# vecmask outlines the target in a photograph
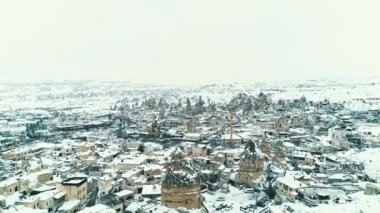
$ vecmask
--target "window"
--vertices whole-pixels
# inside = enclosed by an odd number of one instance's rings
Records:
[[[286,190],[288,190],[288,186],[286,185],[285,184],[283,188]]]

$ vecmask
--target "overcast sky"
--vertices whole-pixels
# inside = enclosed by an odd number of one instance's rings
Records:
[[[245,1],[201,0],[181,1],[175,0],[127,1],[105,0],[24,1],[10,0],[0,2],[0,79],[20,80],[69,79],[100,79],[121,80],[136,79],[169,83],[191,83],[282,80],[320,78],[343,76],[380,76],[380,0],[322,0],[314,1],[292,0],[249,0]]]

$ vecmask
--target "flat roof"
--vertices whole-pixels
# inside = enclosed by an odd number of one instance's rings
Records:
[[[83,177],[72,177],[74,178],[69,178],[63,181],[62,182],[63,185],[73,185],[77,186],[81,185],[87,181],[87,178]]]
[[[278,178],[278,181],[291,188],[296,189],[301,188],[306,186],[307,185],[297,180],[295,180],[294,176],[292,176],[288,175],[290,176],[286,176],[284,177]]]
[[[113,194],[117,195],[116,196],[122,197],[130,195],[132,195],[135,193],[131,190],[128,190],[126,189],[121,191]]]

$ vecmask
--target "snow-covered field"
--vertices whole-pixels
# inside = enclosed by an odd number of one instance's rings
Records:
[[[273,213],[280,213],[284,212],[283,209],[287,209],[288,206],[295,211],[292,212],[295,213],[336,213],[340,212],[349,213],[376,213],[380,211],[380,197],[371,195],[364,195],[363,192],[359,192],[351,195],[354,200],[350,202],[337,204],[333,203],[326,204],[322,204],[316,207],[308,207],[303,204],[291,203],[285,203],[280,206],[271,206],[270,208]]]
[[[358,152],[354,150],[350,150],[346,152],[342,152],[337,154],[340,156],[345,157],[350,160],[357,162],[363,163],[364,167],[365,167],[365,171],[369,177],[380,182],[380,148],[370,148],[363,151]]]
[[[274,101],[281,99],[289,100],[305,96],[307,100],[316,101],[320,101],[327,99],[333,102],[340,102],[344,103],[346,108],[353,110],[380,109],[380,79],[372,79],[358,80],[352,79],[344,81],[311,81],[303,83],[289,82],[271,83],[261,85],[253,83],[247,84],[227,84],[219,85],[215,84],[200,86],[179,86],[144,84],[133,84],[126,82],[99,82],[93,81],[63,82],[45,82],[29,84],[0,84],[0,111],[12,109],[59,108],[63,106],[68,107],[79,107],[91,110],[102,109],[108,109],[110,105],[125,97],[141,99],[147,95],[158,93],[156,91],[164,91],[166,101],[175,100],[181,98],[202,96],[206,100],[219,103],[228,101],[233,97],[240,93],[245,93],[249,95],[257,95],[261,92],[269,94]]]
[[[204,193],[203,195],[205,199],[205,204],[210,211],[211,209],[211,212],[240,212],[240,207],[243,207],[253,203],[253,199],[252,194],[248,194],[243,192],[243,191],[231,186],[229,186],[230,192],[226,194],[219,191],[218,191],[214,194]],[[218,207],[218,206],[223,203],[224,203],[228,205],[232,205],[232,209],[228,210],[220,210],[218,211],[214,209]]]

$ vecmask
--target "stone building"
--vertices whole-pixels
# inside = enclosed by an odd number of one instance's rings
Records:
[[[45,183],[53,180],[54,176],[52,171],[50,170],[45,169],[35,173],[35,177],[36,176],[38,181],[40,184],[44,184]]]
[[[249,187],[253,185],[255,180],[259,178],[262,175],[263,171],[264,163],[264,159],[261,154],[261,153],[256,152],[255,148],[255,144],[251,139],[247,144],[244,151],[243,152],[240,159],[239,170],[239,183],[246,186],[250,186]]]
[[[12,177],[0,182],[0,195],[11,195],[16,192],[20,192],[28,189],[29,185],[29,181],[28,180],[16,177]]]
[[[20,199],[15,202],[16,205],[22,205],[26,207],[34,209],[38,209],[39,208],[38,204],[40,200],[39,196],[32,196],[30,197],[24,197]]]
[[[60,190],[66,194],[66,200],[72,200],[76,199],[82,201],[86,200],[87,194],[87,178],[77,177],[72,177],[74,178],[69,178],[56,185],[56,189]]]
[[[173,156],[170,164],[168,168],[165,176],[162,182],[161,193],[161,205],[171,208],[184,207],[188,209],[196,209],[201,208],[201,206],[203,199],[201,195],[201,183],[200,178],[194,169],[192,164],[190,160],[185,158],[184,155],[180,149],[177,149]]]

